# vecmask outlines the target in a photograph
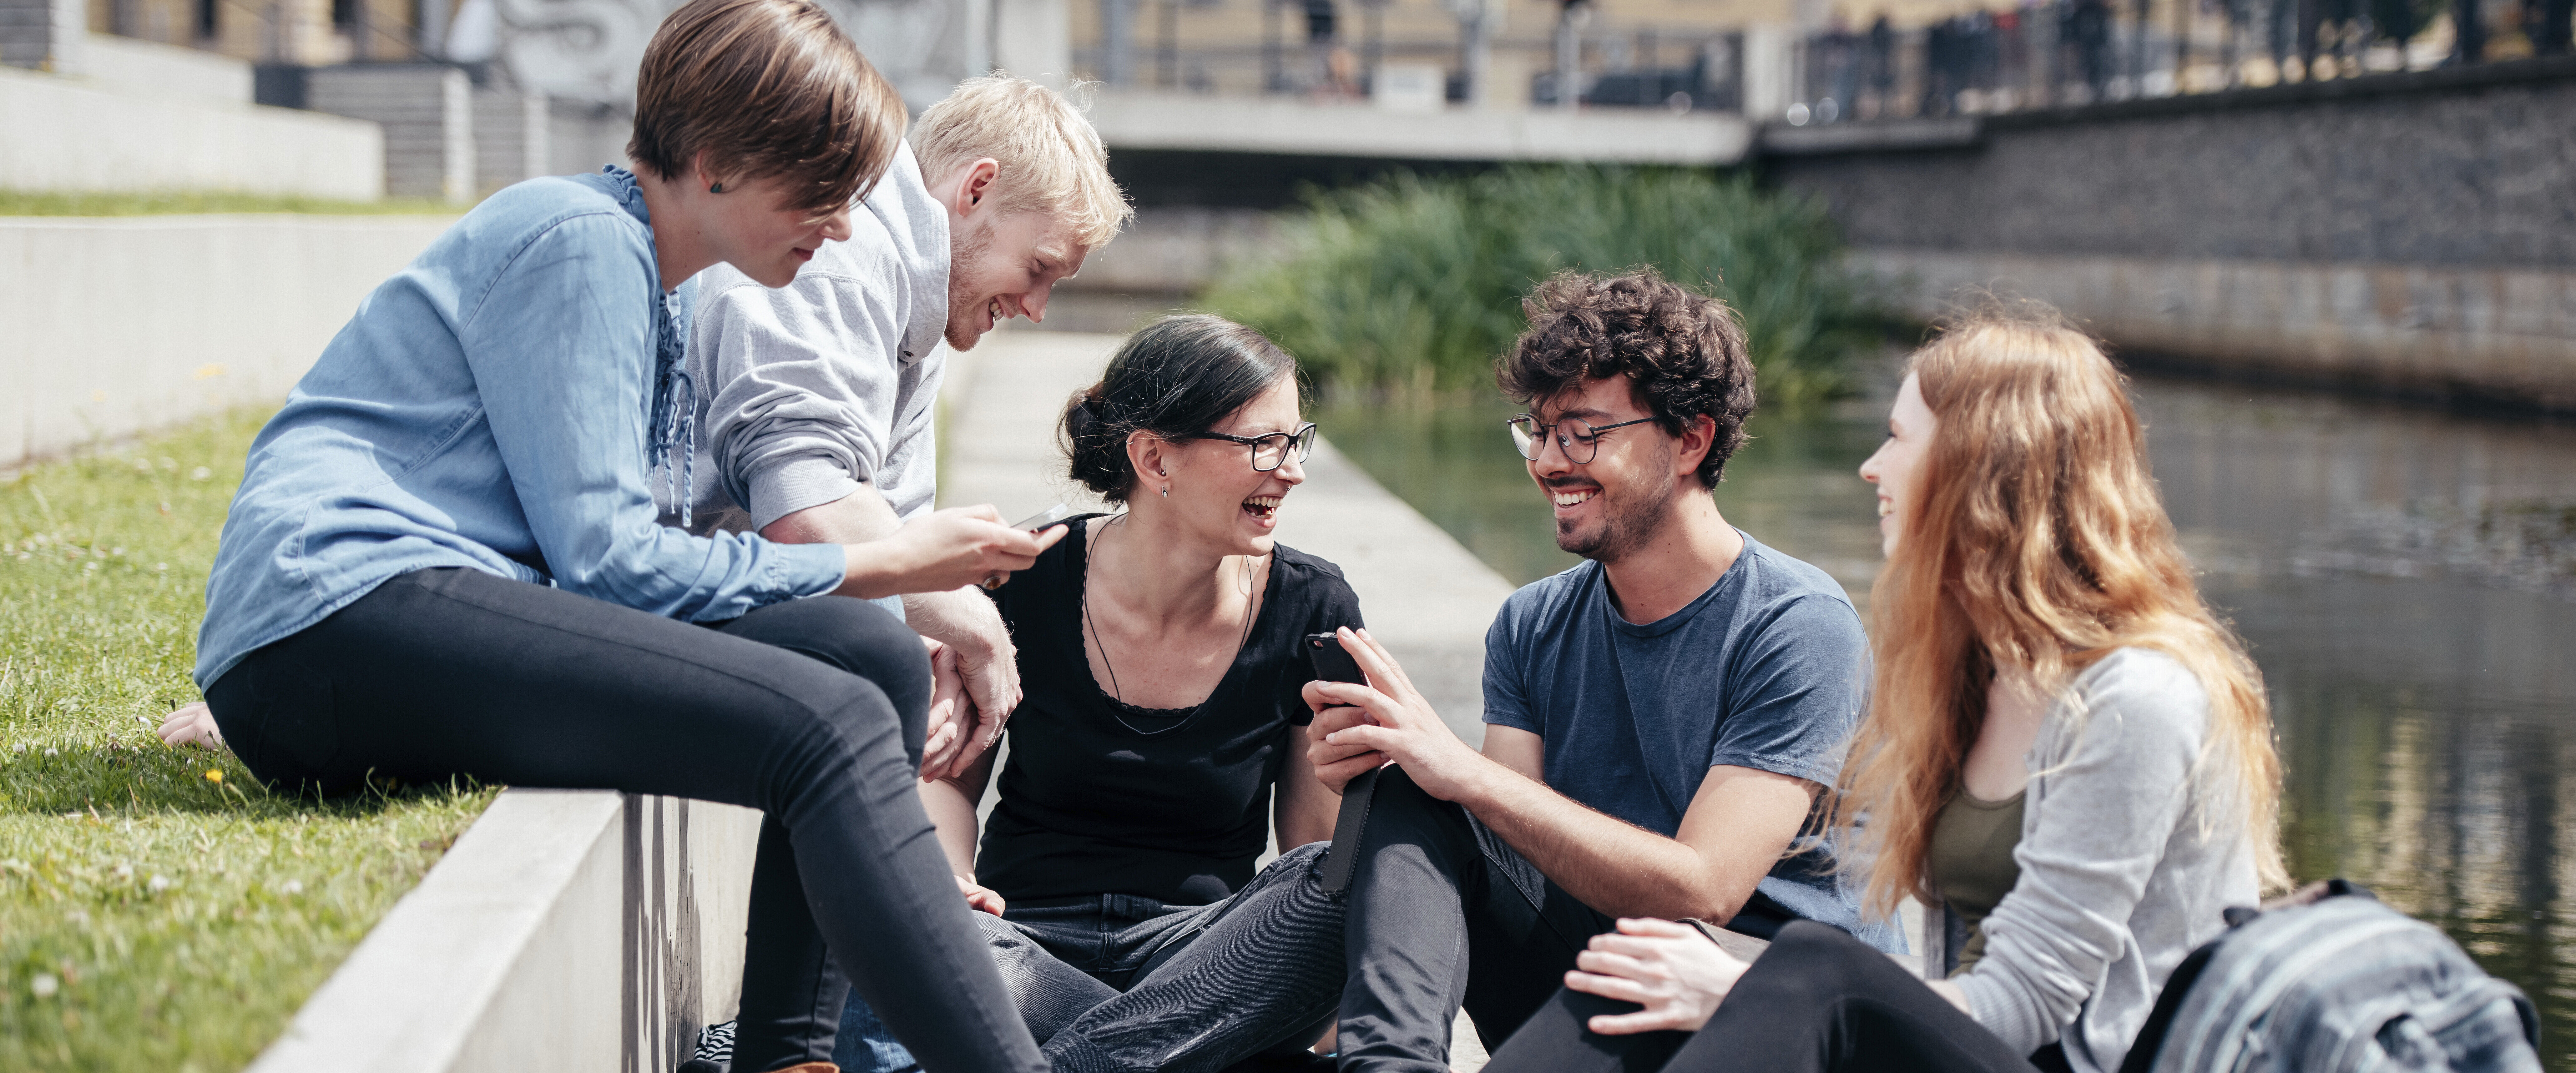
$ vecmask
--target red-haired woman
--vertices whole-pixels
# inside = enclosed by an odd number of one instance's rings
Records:
[[[2259,674],[2201,599],[2147,469],[2143,428],[2113,366],[2090,339],[2051,320],[1986,317],[1953,327],[1910,358],[1884,444],[1859,471],[1877,487],[1887,565],[1873,591],[1874,696],[1837,784],[1848,788],[1832,819],[1867,863],[1867,906],[1883,915],[1909,894],[1931,905],[1946,934],[1928,983],[1838,930],[1795,923],[1750,964],[1681,923],[1633,919],[1594,939],[1554,1004],[1496,1055],[1491,1071],[1639,1068],[1668,1051],[1666,1070],[2116,1071],[2175,964],[2223,928],[2222,911],[2283,884],[2275,824],[2279,776]]]

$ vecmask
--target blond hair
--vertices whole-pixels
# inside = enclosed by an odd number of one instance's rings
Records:
[[[994,185],[995,207],[1009,213],[1038,212],[1055,217],[1085,249],[1097,249],[1111,240],[1134,212],[1108,171],[1106,147],[1087,119],[1065,96],[1037,83],[1003,74],[966,79],[947,97],[924,112],[913,129],[913,147],[925,175],[935,180],[977,159],[992,158],[1000,166]]]
[[[2286,887],[2277,829],[2280,772],[2261,677],[2238,641],[2202,601],[2148,468],[2142,425],[2117,370],[2093,340],[2036,306],[2016,313],[1988,312],[1954,324],[1907,360],[1936,424],[1898,544],[1873,588],[1871,632],[1876,675],[1870,707],[1853,740],[1828,821],[1869,869],[1865,906],[1886,914],[1908,893],[1928,900],[1926,852],[1938,812],[1961,787],[1964,761],[1980,730],[1998,667],[2027,668],[2045,696],[2064,697],[2075,674],[2123,646],[2167,653],[2195,675],[2208,697],[2208,730],[2198,764],[2220,766],[2219,801],[2199,803],[2204,837],[2235,835],[2212,824],[2240,822],[2266,889]]]

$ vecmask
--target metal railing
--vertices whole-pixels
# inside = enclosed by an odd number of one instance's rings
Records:
[[[1829,32],[1805,38],[1794,57],[1796,90],[1785,119],[1797,125],[1877,118],[1973,115],[2363,76],[2570,52],[2570,0],[2454,0],[2428,16],[2420,0],[2049,0],[1999,12],[1976,11],[1910,30],[1895,30],[1883,19],[1865,29]],[[2463,9],[2476,17],[2455,22]]]

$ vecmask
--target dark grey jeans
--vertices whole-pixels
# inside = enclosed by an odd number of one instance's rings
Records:
[[[1323,893],[1316,872],[1326,844],[1315,843],[1284,853],[1229,899],[1205,906],[1170,906],[1148,898],[1117,894],[1010,906],[1005,918],[973,913],[1032,1036],[1058,1073],[1216,1072],[1256,1058],[1294,1058],[1330,1025],[1344,979],[1341,906]],[[883,1052],[858,1039],[873,1016],[855,1000],[845,1018],[841,1058],[848,1069],[885,1068]]]

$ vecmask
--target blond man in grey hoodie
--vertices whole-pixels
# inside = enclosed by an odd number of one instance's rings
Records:
[[[1063,95],[1031,81],[1000,75],[971,79],[923,114],[883,180],[865,194],[848,240],[823,244],[787,288],[769,289],[723,265],[697,278],[688,362],[699,402],[692,489],[690,529],[744,529],[781,542],[829,542],[879,538],[931,509],[935,492],[934,406],[947,347],[967,351],[1000,322],[1019,315],[1042,320],[1050,289],[1116,234],[1132,212],[1107,170],[1105,148],[1087,120]],[[954,668],[973,710],[943,724],[944,708],[934,711],[924,756],[924,776],[952,773],[993,743],[1020,693],[1009,636],[990,602],[971,590],[905,595],[900,611],[910,626],[934,644],[934,665]]]

